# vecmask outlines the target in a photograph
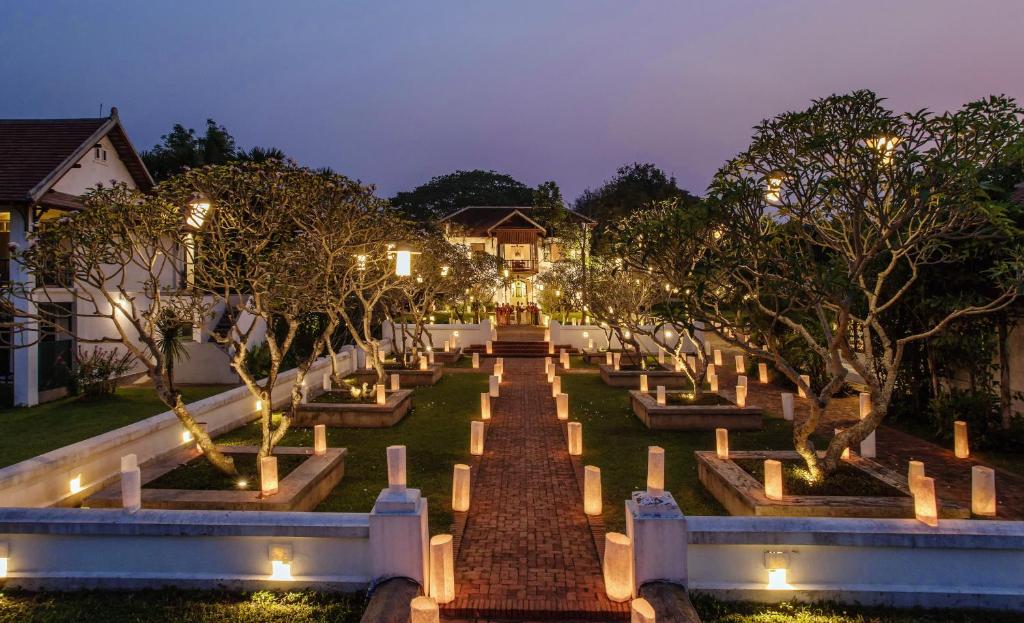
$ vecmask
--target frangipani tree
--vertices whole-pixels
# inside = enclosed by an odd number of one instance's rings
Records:
[[[1003,260],[992,270],[977,275],[979,289],[993,294],[981,303],[953,304],[928,327],[913,334],[900,333],[892,318],[895,307],[913,285],[921,268],[951,260],[951,242],[972,237],[1005,235],[998,206],[985,200],[984,171],[1003,160],[1008,149],[1022,139],[1022,111],[1010,98],[994,97],[969,104],[954,113],[935,114],[925,111],[895,115],[873,92],[860,91],[815,101],[806,111],[783,114],[759,125],[749,148],[716,173],[709,196],[727,226],[719,239],[710,241],[709,261],[715,268],[701,298],[703,318],[735,345],[756,356],[770,359],[778,370],[810,395],[810,416],[794,426],[794,444],[815,480],[835,470],[844,449],[863,441],[885,417],[907,345],[936,335],[957,319],[994,312],[1015,299],[1021,282],[1020,248],[1008,237]],[[848,379],[848,367],[858,373],[871,392],[872,414],[834,437],[820,458],[809,437],[820,424],[824,409]],[[785,333],[795,335],[822,365],[824,380],[811,388],[800,379],[800,371],[770,338]],[[856,352],[852,345],[859,336],[865,352]]]
[[[39,339],[41,331],[67,334],[81,343],[109,344],[128,353],[150,380],[159,399],[170,408],[213,465],[230,475],[236,472],[232,458],[219,452],[204,428],[193,418],[173,382],[173,354],[161,343],[163,326],[171,317],[188,326],[200,324],[210,315],[211,306],[201,293],[185,284],[180,273],[188,240],[186,225],[187,204],[176,203],[117,184],[92,190],[83,197],[84,209],[45,221],[30,235],[30,246],[14,256],[34,278],[60,275],[45,287],[37,287],[34,282],[6,284],[0,307],[7,319],[7,334],[16,337],[16,346],[26,346]],[[74,299],[77,322],[39,310],[47,304]],[[106,335],[78,330],[86,327],[110,327]]]

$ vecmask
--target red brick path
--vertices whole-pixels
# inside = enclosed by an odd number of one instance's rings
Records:
[[[442,609],[447,620],[555,620],[560,621],[583,620],[598,621],[621,620],[628,617],[628,605],[609,602],[604,593],[601,566],[590,527],[583,512],[582,499],[548,385],[543,374],[543,359],[506,359],[500,397],[494,400],[486,437],[485,453],[475,470],[470,512],[455,521],[459,547],[456,557],[457,598]]]

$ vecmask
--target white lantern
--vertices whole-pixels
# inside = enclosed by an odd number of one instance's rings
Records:
[[[632,599],[631,608],[630,623],[656,623],[656,614],[654,609],[650,603],[644,598]]]
[[[745,361],[745,356],[741,354],[735,356],[735,365],[737,374],[745,374],[746,370]]]
[[[777,460],[768,459],[764,461],[765,495],[770,499],[777,500],[781,500],[783,496],[783,483],[781,462]]]
[[[392,373],[390,376],[390,387],[391,391],[400,391],[400,374],[396,373]]]
[[[915,460],[910,460],[908,463],[908,470],[907,483],[912,495],[914,495],[918,479],[926,475],[923,462]]]
[[[569,416],[569,396],[565,393],[561,393],[556,396],[556,408],[557,418],[560,420],[568,420]]]
[[[614,353],[612,360],[613,364],[613,368],[616,372],[620,370],[621,362],[621,353]]]
[[[859,416],[861,420],[866,419],[871,413],[872,409],[870,393],[866,392],[859,392]]]
[[[631,598],[633,594],[633,564],[630,538],[624,534],[613,532],[607,532],[606,537],[603,566],[604,583],[608,599],[614,602],[623,602]]]
[[[656,401],[657,405],[662,406],[666,406],[666,390],[665,386],[660,386],[660,385],[656,387]]]
[[[605,364],[608,365],[612,365],[613,363],[613,355],[610,351],[606,351],[606,358]]]
[[[261,494],[265,497],[278,493],[278,473],[277,458],[273,456],[269,456],[260,458],[259,466],[261,485]]]
[[[489,420],[491,417],[491,406],[490,395],[488,392],[480,393],[480,398],[481,420]]]
[[[979,516],[994,517],[997,513],[997,506],[995,480],[995,473],[993,469],[983,466],[977,465],[972,467],[972,513]]]
[[[762,362],[758,364],[759,382],[762,384],[766,384],[769,382],[768,377],[768,369],[767,364]]]
[[[640,375],[639,388],[641,392],[648,392],[648,377],[645,373]]]
[[[395,275],[406,277],[411,275],[411,252],[407,250],[395,251]]]
[[[571,456],[580,456],[582,453],[582,424],[579,422],[570,422],[567,424],[568,440],[568,451]]]
[[[719,459],[729,459],[729,447],[728,430],[724,428],[716,428],[716,454]]]
[[[440,604],[448,603],[455,598],[455,584],[453,539],[450,534],[434,535],[430,540],[430,580],[429,584],[430,590],[430,596]]]
[[[665,484],[664,477],[665,453],[663,447],[653,446],[649,446],[648,451],[647,492],[650,497],[661,497],[664,493],[664,488]]]
[[[406,462],[406,447],[403,445],[393,445],[386,448],[386,452],[389,488],[392,492],[400,492],[405,490],[407,485]]]
[[[601,473],[599,468],[595,466],[585,466],[584,471],[584,508],[585,514],[593,516],[598,516],[602,514],[603,506],[602,502]]]
[[[788,421],[792,421],[794,417],[794,395],[788,392],[784,392],[780,394],[784,419]]]
[[[480,357],[479,353],[475,352],[472,355],[472,369],[479,369],[480,365]]]
[[[479,456],[483,454],[484,450],[484,441],[485,425],[483,421],[471,421],[471,445],[470,450],[472,455]]]
[[[495,398],[499,397],[499,386],[500,380],[498,376],[492,374],[489,377],[489,390],[490,396]]]
[[[122,506],[124,510],[130,513],[134,513],[141,509],[141,471],[137,466],[126,471],[122,470],[121,477]]]
[[[555,378],[556,372],[555,368],[553,365],[547,368],[547,383],[553,383]]]
[[[744,408],[746,405],[747,391],[747,385],[736,385],[736,405],[741,408]]]
[[[486,343],[486,354],[493,354],[493,342],[489,340]]]
[[[386,404],[386,389],[385,385],[381,384],[377,384],[375,387],[376,405],[382,405]]]
[[[723,360],[722,351],[719,349],[715,349],[713,353],[713,357],[714,363],[717,366],[723,365]]]
[[[427,357],[421,355],[419,358],[419,368],[421,371],[425,371],[429,369],[429,365]]]
[[[464,464],[454,464],[453,479],[452,508],[454,512],[465,512],[469,510],[470,504],[470,488],[471,471],[469,466]]]
[[[708,379],[709,385],[711,393],[717,393],[719,390],[718,378],[717,375],[711,374],[707,377]]]
[[[412,599],[410,603],[410,623],[440,623],[438,604],[434,598],[426,596],[419,596]]]
[[[954,422],[954,453],[957,458],[968,458],[970,454],[969,447],[967,422],[958,420]]]
[[[314,455],[325,455],[327,450],[326,426],[322,424],[314,425]]]
[[[926,476],[923,476],[916,479],[916,488],[914,491],[915,515],[918,520],[927,525],[934,527],[938,525],[938,513],[937,502],[935,491],[934,479]]]
[[[552,380],[551,386],[552,390],[552,397],[557,397],[561,392],[561,376],[554,376]]]
[[[709,376],[717,376],[716,366],[712,363],[707,365],[706,371],[706,375]]]

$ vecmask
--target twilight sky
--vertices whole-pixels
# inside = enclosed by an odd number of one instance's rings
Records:
[[[137,148],[150,148],[176,121],[199,129],[208,116],[227,126],[242,146],[276,145],[303,164],[326,167],[377,185],[384,197],[455,169],[494,168],[532,185],[554,178],[570,201],[585,188],[597,186],[625,162],[652,161],[677,177],[683,187],[701,193],[718,165],[747,145],[751,126],[767,116],[805,106],[810,98],[861,88],[873,88],[899,110],[927,107],[942,111],[994,92],[1024,99],[1024,0],[742,0],[690,1],[519,0],[500,3],[482,0],[336,1],[40,1],[0,0],[0,117],[87,117],[116,105]]]

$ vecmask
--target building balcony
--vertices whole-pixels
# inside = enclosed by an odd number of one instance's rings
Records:
[[[514,274],[537,274],[539,267],[539,263],[537,260],[529,259],[503,259],[503,268],[507,269]]]

